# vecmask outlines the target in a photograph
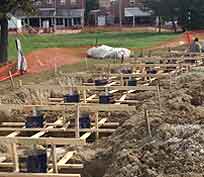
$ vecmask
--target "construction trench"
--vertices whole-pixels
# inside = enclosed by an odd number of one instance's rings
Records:
[[[167,58],[155,57],[130,60],[123,64],[96,65],[102,72],[66,74],[50,81],[37,85],[23,85],[7,96],[2,94],[0,108],[1,112],[0,140],[1,144],[0,149],[0,176],[24,177],[31,176],[97,177],[137,177],[195,177],[203,175],[204,145],[203,133],[204,103],[204,79],[203,56],[190,54],[186,57],[172,56]]]

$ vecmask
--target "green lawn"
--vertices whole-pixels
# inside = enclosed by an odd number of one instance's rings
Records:
[[[98,43],[100,44],[104,44],[109,45],[115,47],[138,48],[145,48],[154,46],[154,45],[167,40],[172,39],[178,36],[180,34],[170,33],[160,33],[162,34],[146,32],[145,33],[139,32],[122,32],[124,33],[116,32],[99,32],[97,33],[82,33],[78,34],[50,35],[29,35],[19,36],[20,40],[21,39],[24,51],[26,53],[42,48],[46,48],[59,47],[59,48],[66,47],[90,46],[95,45],[97,37],[98,39]],[[9,41],[9,59],[16,58],[16,56],[15,41],[14,43],[15,38],[14,36],[10,36]]]

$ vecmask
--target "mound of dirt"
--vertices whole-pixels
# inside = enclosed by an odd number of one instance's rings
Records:
[[[83,177],[151,177],[185,174],[184,176],[191,173],[203,173],[204,147],[204,141],[203,137],[204,133],[204,126],[203,122],[204,118],[204,112],[203,105],[197,106],[191,103],[194,96],[202,95],[204,88],[203,89],[204,76],[193,74],[186,74],[176,79],[178,83],[169,90],[164,90],[161,92],[162,110],[161,112],[155,104],[159,104],[149,92],[141,94],[140,99],[144,98],[147,102],[150,110],[149,115],[152,134],[152,138],[148,134],[146,122],[144,118],[144,111],[143,106],[139,107],[135,115],[128,118],[126,120],[109,138],[102,139],[96,144],[88,147],[89,150],[85,147],[80,148],[78,156],[76,160],[85,164],[85,167],[82,174]],[[96,175],[95,171],[99,172]],[[123,117],[118,118],[123,119]]]

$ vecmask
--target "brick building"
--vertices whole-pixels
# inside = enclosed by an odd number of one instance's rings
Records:
[[[152,23],[153,19],[150,12],[149,12],[142,10],[144,8],[143,1],[144,0],[99,0],[99,6],[100,12],[98,15],[98,20],[106,18],[106,25],[113,24],[117,24],[130,25],[134,26],[139,25],[149,24]],[[100,24],[100,20],[98,23]]]
[[[54,27],[57,28],[81,27],[85,26],[84,25],[84,20],[85,4],[85,0],[39,0],[35,5],[38,10],[36,15],[32,16],[27,16],[21,15],[21,20],[22,18],[23,23],[33,27],[46,28]]]

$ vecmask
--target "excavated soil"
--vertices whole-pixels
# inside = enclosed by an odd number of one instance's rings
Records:
[[[165,90],[161,92],[162,111],[159,110],[158,102],[152,97],[148,97],[144,94],[144,99],[148,99],[145,105],[141,105],[135,115],[130,117],[109,137],[101,140],[96,144],[90,147],[78,148],[78,156],[76,159],[77,162],[81,162],[85,164],[85,168],[83,172],[83,177],[182,177],[191,177],[202,176],[204,164],[204,141],[203,137],[204,133],[204,126],[203,122],[204,118],[204,101],[203,97],[204,93],[204,74],[185,74],[177,78],[176,85],[169,90]],[[149,116],[151,127],[152,137],[148,136],[146,121],[144,118],[144,108],[149,109]],[[194,104],[194,100],[198,98],[199,103]]]
[[[204,173],[204,124],[204,75],[203,68],[177,77],[170,87],[168,80],[161,81],[161,102],[162,110],[159,109],[159,102],[154,93],[151,92],[137,93],[136,98],[144,103],[138,106],[137,110],[134,114],[113,112],[110,117],[111,121],[116,121],[120,122],[120,126],[111,136],[102,138],[96,143],[80,147],[72,146],[68,147],[69,150],[77,150],[77,155],[72,162],[74,163],[79,162],[85,165],[85,169],[81,172],[83,177],[175,177],[188,176],[195,177],[200,175],[191,175],[192,173],[199,174]],[[3,103],[24,103],[37,102],[42,98],[46,99],[50,93],[37,90],[21,89],[11,94],[1,98]],[[0,120],[13,120],[12,116],[16,119],[20,120],[23,118],[17,113],[10,113],[5,111],[4,115],[0,114]],[[144,118],[144,109],[149,110],[149,117],[151,128],[152,137],[148,135],[146,121]],[[51,81],[46,84],[55,83],[57,81]],[[55,90],[57,95],[61,92]],[[56,115],[51,118],[59,115]]]

